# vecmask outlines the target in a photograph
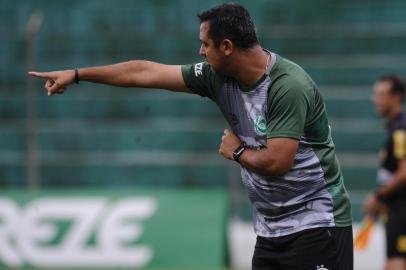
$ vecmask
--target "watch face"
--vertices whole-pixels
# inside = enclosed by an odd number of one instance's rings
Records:
[[[244,149],[244,147],[243,146],[239,146],[235,151],[234,153],[235,155],[239,155]]]
[[[244,151],[246,149],[246,145],[247,144],[243,143],[235,150],[234,149],[233,156],[234,160],[238,161],[238,160],[240,156]]]

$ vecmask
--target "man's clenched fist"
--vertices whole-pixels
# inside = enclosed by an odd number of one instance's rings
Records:
[[[227,129],[225,129],[223,134],[219,152],[221,155],[230,160],[234,160],[233,157],[233,152],[241,143],[240,139],[231,131]]]

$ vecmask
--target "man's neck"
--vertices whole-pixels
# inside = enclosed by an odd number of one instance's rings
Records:
[[[261,79],[266,70],[268,64],[271,60],[271,55],[264,51],[259,45],[253,48],[246,51],[242,51],[235,60],[235,69],[232,77],[237,80],[242,87],[248,87],[254,85],[257,81]]]

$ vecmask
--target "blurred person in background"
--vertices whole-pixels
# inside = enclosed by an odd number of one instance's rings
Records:
[[[255,229],[257,240],[252,262],[252,268],[258,270],[296,269],[301,270],[353,270],[353,251],[351,207],[332,139],[324,103],[316,85],[305,71],[296,64],[261,47],[258,41],[255,26],[247,10],[241,5],[230,3],[215,7],[198,15],[200,22],[200,55],[206,58],[204,62],[188,65],[165,65],[148,61],[131,61],[112,65],[51,72],[30,72],[30,75],[47,79],[45,87],[49,95],[64,92],[67,86],[80,80],[126,87],[158,88],[194,94],[210,98],[219,106],[231,128],[225,130],[220,142],[219,153],[228,159],[240,163],[243,182],[253,205]]]
[[[384,75],[374,84],[373,91],[373,102],[377,111],[386,121],[386,140],[380,154],[381,162],[381,166],[377,173],[377,177],[378,187],[375,193],[369,195],[364,202],[364,211],[369,215],[375,218],[383,211],[386,218],[386,252],[387,258],[385,266],[385,270],[406,270],[406,114],[403,109],[403,103],[405,95],[405,86],[401,79],[394,75]]]

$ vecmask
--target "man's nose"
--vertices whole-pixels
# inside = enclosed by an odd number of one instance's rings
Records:
[[[203,57],[205,57],[206,54],[204,49],[203,45],[201,45],[199,50],[199,54]]]

